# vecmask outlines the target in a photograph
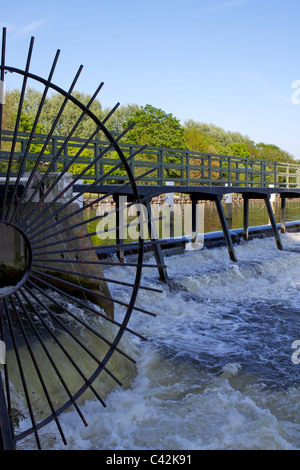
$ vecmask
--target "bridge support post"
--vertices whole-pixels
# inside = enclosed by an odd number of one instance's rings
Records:
[[[278,249],[283,251],[283,247],[279,232],[277,228],[277,227],[273,211],[271,205],[269,197],[269,195],[265,195],[264,199],[270,221],[273,231]]]
[[[192,236],[191,241],[192,243],[196,243],[197,239],[197,208],[198,200],[193,198],[192,201]]]
[[[158,239],[158,238],[154,221],[152,218],[152,213],[150,203],[147,201],[142,202],[145,206],[147,210],[148,220],[148,228],[151,240],[153,243],[153,250],[157,265],[158,265],[158,270],[160,278],[161,281],[166,282],[167,282],[168,277],[167,270],[164,264],[164,259],[160,245],[157,243]]]
[[[244,203],[243,208],[243,239],[244,241],[248,241],[249,237],[249,200],[247,197],[243,196]]]
[[[286,219],[286,199],[282,194],[281,199],[281,233],[285,233],[286,229],[285,223]]]
[[[116,206],[116,243],[117,247],[116,250],[117,256],[120,262],[123,263],[124,261],[124,222],[123,211],[120,206],[120,196],[116,196],[118,197],[114,197],[114,199]]]
[[[222,195],[218,195],[215,197],[215,201],[218,213],[222,228],[226,243],[230,258],[232,261],[237,262],[237,258],[235,252],[232,241],[227,224],[224,212],[221,201],[222,197]]]

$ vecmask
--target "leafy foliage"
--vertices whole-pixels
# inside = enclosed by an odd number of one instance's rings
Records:
[[[126,141],[132,143],[157,147],[183,149],[186,147],[184,132],[179,120],[171,114],[167,114],[162,110],[147,104],[147,105],[136,110],[128,119],[125,126],[128,126],[135,123],[134,128],[127,133],[126,137]]]
[[[247,157],[262,160],[288,162],[296,162],[292,155],[276,146],[271,144],[260,143],[256,144],[249,137],[237,132],[227,131],[213,124],[208,124],[187,120],[184,125],[187,146],[191,151],[237,156],[244,158]]]
[[[193,152],[239,156],[243,158],[252,158],[269,161],[295,162],[294,156],[272,144],[260,143],[254,143],[249,137],[238,132],[227,131],[215,125],[189,120],[182,125],[176,117],[150,105],[142,106],[135,104],[128,104],[118,108],[106,123],[106,127],[113,136],[117,136],[135,122],[135,126],[124,135],[122,142],[127,143],[169,149],[188,149]],[[64,96],[54,93],[47,97],[36,129],[37,133],[48,134],[64,100]],[[27,132],[31,130],[43,93],[32,88],[28,88],[25,95],[19,130]],[[68,102],[60,118],[54,131],[56,135],[67,135],[72,131],[74,123],[78,120],[82,112],[80,108],[71,102]],[[17,114],[20,95],[20,90],[13,90],[6,93],[6,104],[3,108],[3,129],[14,129]],[[95,123],[85,115],[73,135],[75,137],[88,138],[95,129]],[[99,100],[95,100],[89,109],[102,121],[111,110],[103,109]],[[90,100],[90,95],[75,91],[72,96],[86,105]],[[166,156],[166,163],[180,163],[177,156]],[[167,176],[176,176],[179,170],[172,170],[165,170]],[[71,169],[77,173],[83,168],[84,162]],[[90,162],[91,154],[85,151],[82,155]],[[101,140],[106,140],[105,134],[99,133],[97,137]],[[155,157],[149,152],[147,159],[152,161]],[[34,141],[37,149],[31,148],[32,153],[38,149],[38,141]],[[119,176],[124,175],[121,168]]]
[[[184,130],[180,123],[180,121],[171,114],[167,114],[162,110],[148,104],[137,109],[136,109],[126,121],[126,126],[134,125],[133,129],[126,134],[125,142],[141,145],[146,145],[152,147],[175,149],[186,149],[186,143]],[[180,172],[176,167],[172,169],[170,168],[165,169],[164,172],[166,177],[175,178],[179,176]],[[165,163],[170,164],[180,164],[180,158],[176,156],[168,156],[165,157]],[[156,158],[150,154],[148,157],[149,160]]]

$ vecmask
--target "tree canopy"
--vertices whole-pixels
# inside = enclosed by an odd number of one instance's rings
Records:
[[[185,135],[187,147],[191,150],[198,152],[212,153],[219,154],[253,158],[261,160],[288,162],[295,162],[294,156],[272,144],[260,143],[256,143],[250,139],[247,135],[243,135],[238,132],[227,131],[213,124],[202,123],[189,120],[184,123]]]
[[[198,122],[191,119],[181,124],[179,120],[171,114],[149,104],[142,106],[135,104],[128,104],[119,107],[106,123],[106,127],[114,137],[118,135],[134,122],[135,126],[125,135],[122,141],[127,143],[174,149],[188,149],[195,152],[211,153],[244,157],[273,161],[290,162],[295,162],[294,156],[271,143],[255,143],[249,137],[238,132],[227,131],[213,124]],[[19,129],[23,131],[29,131],[32,127],[37,110],[42,97],[42,93],[32,88],[28,88],[25,95]],[[40,133],[49,133],[53,122],[63,102],[63,96],[53,93],[46,98],[36,131]],[[20,94],[19,90],[6,91],[6,104],[3,108],[3,125],[5,129],[13,129],[18,109]],[[81,110],[69,101],[60,118],[54,131],[56,135],[67,135],[81,114]],[[80,123],[73,135],[75,137],[88,138],[95,129],[95,125],[92,120],[85,117]],[[101,103],[96,99],[90,107],[91,111],[101,120],[105,118],[111,109],[101,107]],[[75,91],[72,96],[85,104],[91,99],[90,95]],[[98,139],[103,140],[105,136],[98,135]]]
[[[162,110],[148,104],[137,109],[136,109],[126,121],[125,127],[135,123],[134,127],[126,135],[126,141],[132,143],[156,147],[173,148],[182,149],[186,148],[184,130],[180,123],[180,121],[171,114],[167,114]]]

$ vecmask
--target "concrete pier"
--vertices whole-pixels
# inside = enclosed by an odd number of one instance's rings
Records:
[[[5,288],[11,286],[17,285],[21,281],[25,274],[28,265],[29,257],[29,248],[25,239],[20,232],[12,225],[0,222],[0,287],[4,293],[6,292]]]

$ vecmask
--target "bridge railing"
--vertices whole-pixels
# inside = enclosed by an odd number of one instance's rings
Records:
[[[129,160],[129,164],[135,176],[140,176],[152,167],[153,172],[149,175],[140,179],[138,184],[155,184],[163,186],[168,181],[173,181],[175,185],[190,186],[196,185],[205,186],[223,186],[228,185],[248,187],[267,187],[271,185],[278,187],[296,188],[300,187],[300,165],[292,163],[276,162],[233,156],[194,152],[189,150],[182,150],[148,147]],[[58,153],[60,153],[58,160],[53,167],[53,171],[60,171],[66,167],[81,148],[86,140],[78,138],[73,138],[64,147],[65,137],[55,135],[50,138],[38,170],[42,172]],[[116,152],[109,151],[91,167],[83,179],[89,181],[103,177],[103,183],[119,184],[126,180],[126,173],[122,167],[106,175],[119,162]],[[78,174],[85,168],[102,152],[107,148],[108,143],[94,138],[85,148],[68,171],[74,174]],[[24,172],[32,169],[46,141],[47,136],[40,134],[35,134],[26,158],[26,164],[22,170]],[[8,165],[13,136],[12,131],[2,131],[2,145],[0,155],[0,174],[5,175]],[[12,171],[17,173],[22,157],[26,151],[27,144],[30,134],[20,132],[17,137],[15,147]],[[132,156],[141,146],[121,142],[120,146],[126,158]]]

